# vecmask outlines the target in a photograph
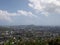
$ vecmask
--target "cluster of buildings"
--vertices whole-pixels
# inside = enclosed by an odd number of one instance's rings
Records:
[[[59,36],[60,36],[60,34],[59,33],[54,31],[55,32],[45,31],[47,29],[48,31],[48,28],[45,29],[44,27],[42,28],[37,29],[39,28],[34,28],[30,27],[32,28],[21,28],[23,29],[19,28],[19,29],[14,28],[11,30],[5,30],[5,28],[3,32],[1,29],[0,34],[0,45],[4,43],[5,41],[10,39],[11,37],[15,38],[14,37],[18,39],[20,36],[20,38],[24,38],[25,40],[29,40],[31,38],[39,38],[44,39],[51,38],[55,38]],[[9,29],[10,29],[10,28],[9,27]]]

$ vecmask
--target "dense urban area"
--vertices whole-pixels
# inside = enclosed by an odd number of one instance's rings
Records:
[[[60,45],[60,27],[58,26],[43,26],[29,25],[21,25],[17,26],[0,26],[0,45]]]

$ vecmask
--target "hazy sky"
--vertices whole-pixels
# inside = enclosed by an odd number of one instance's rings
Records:
[[[59,25],[60,27],[60,0],[0,0],[0,25],[28,25],[32,24],[37,25]]]

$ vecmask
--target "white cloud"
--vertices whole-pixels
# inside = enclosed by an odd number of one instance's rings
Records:
[[[31,16],[38,17],[36,16],[31,12],[26,11],[22,10],[18,10],[17,12],[13,13],[7,12],[9,11],[0,10],[0,20],[12,21],[11,17],[14,16],[12,17],[16,16],[25,15],[23,16],[28,16],[33,17]]]
[[[46,13],[53,14],[60,14],[60,10],[59,12],[60,8],[60,0],[29,0],[29,2],[28,6],[32,8],[37,11],[44,13],[45,12]],[[45,14],[45,15],[46,15],[47,14]]]
[[[19,10],[17,11],[18,15],[30,16],[30,17],[34,16],[32,17],[38,17],[31,12],[22,10]]]
[[[6,20],[11,21],[10,15],[11,16],[15,16],[17,14],[15,13],[10,13],[6,11],[2,10],[0,10],[0,20]]]
[[[47,16],[50,14],[47,12],[44,12],[40,13],[44,15]]]

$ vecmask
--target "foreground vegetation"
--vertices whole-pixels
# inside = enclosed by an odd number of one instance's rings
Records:
[[[4,45],[60,45],[60,37],[58,37],[54,39],[47,39],[43,40],[40,38],[33,39],[31,38],[28,40],[24,40],[24,39],[19,37],[17,40],[14,36],[14,38],[12,38],[4,42]]]

